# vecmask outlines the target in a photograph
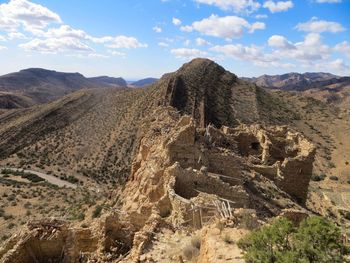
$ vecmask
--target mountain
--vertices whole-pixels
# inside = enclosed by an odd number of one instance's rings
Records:
[[[120,87],[125,87],[127,86],[127,82],[122,78],[117,78],[105,76],[101,76],[97,77],[93,77],[88,79],[91,80],[97,83],[104,85],[112,85]]]
[[[110,87],[111,85],[108,83],[91,80],[78,73],[65,73],[49,70],[37,68],[30,68],[18,72],[0,76],[0,92],[4,92],[22,96],[26,98],[26,100],[31,100],[36,103],[43,103],[52,101],[65,95],[78,90],[83,89]],[[7,105],[0,105],[1,107],[5,107]]]
[[[212,61],[204,59],[196,59],[180,68],[178,71],[164,75],[159,81],[143,89],[117,89],[105,88],[93,89],[75,92],[53,102],[7,114],[0,115],[0,158],[5,165],[10,159],[16,167],[19,163],[55,170],[59,166],[63,165],[67,174],[82,174],[99,180],[101,183],[125,178],[130,172],[134,152],[138,145],[142,125],[146,117],[160,105],[173,107],[183,114],[190,114],[202,128],[211,123],[219,128],[223,125],[232,126],[242,123],[255,123],[286,124],[297,117],[289,105],[285,103],[275,94],[239,79],[234,75]]]
[[[9,223],[0,225],[0,230],[7,235],[1,239],[9,239],[0,249],[1,263],[38,261],[69,262],[92,260],[98,262],[164,262],[190,260],[196,262],[244,262],[237,243],[244,234],[271,221],[274,217],[285,217],[297,223],[315,213],[334,220],[345,229],[349,229],[349,177],[350,144],[347,139],[350,135],[350,106],[327,103],[301,92],[293,92],[277,89],[265,89],[240,78],[209,59],[194,59],[174,72],[166,74],[157,82],[142,89],[116,88],[100,88],[79,90],[51,102],[6,112],[0,115],[0,167],[18,167],[43,173],[80,183],[76,189],[59,188],[49,184],[25,183],[32,176],[18,172],[21,181],[8,171],[0,178],[6,192],[1,197],[3,208],[0,215]],[[15,236],[15,228],[22,230]]]
[[[159,80],[156,78],[144,78],[146,79],[142,79],[135,82],[132,82],[131,85],[137,87],[142,87],[147,86],[153,84],[157,81]]]
[[[287,73],[289,74],[277,75],[265,75],[255,78],[246,78],[246,80],[250,81],[262,87],[280,89],[286,90],[301,91],[329,85],[341,83],[350,83],[350,77],[341,77],[328,73],[306,73],[302,74],[296,73]]]

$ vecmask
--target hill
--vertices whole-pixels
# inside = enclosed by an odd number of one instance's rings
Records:
[[[73,175],[77,173],[98,179],[100,183],[122,179],[129,175],[134,152],[139,142],[140,128],[146,117],[159,105],[173,106],[183,114],[190,114],[202,128],[211,123],[218,127],[225,125],[232,126],[242,123],[255,123],[284,124],[297,117],[288,106],[274,94],[239,79],[235,76],[210,60],[197,59],[183,66],[176,72],[164,75],[161,80],[144,89],[94,89],[75,92],[59,100],[27,109],[23,109],[0,116],[0,156],[2,164],[10,163],[15,166],[29,165],[56,171],[60,166],[65,168],[59,173],[65,173]]]
[[[111,85],[121,87],[125,87],[127,86],[127,82],[122,78],[121,77],[117,78],[105,76],[101,76],[97,77],[93,77],[88,79],[91,80],[97,83],[104,85]]]
[[[101,88],[110,86],[110,84],[108,83],[91,80],[78,73],[65,73],[37,68],[28,69],[22,70],[18,72],[0,76],[0,92],[5,92],[13,94],[13,96],[20,95],[28,98],[36,103],[42,103],[49,102],[75,91],[82,89]]]
[[[0,109],[7,109],[26,108],[34,105],[36,103],[30,98],[19,94],[15,94],[7,92],[0,92]]]
[[[322,87],[334,84],[346,83],[350,83],[350,77],[341,77],[328,73],[306,73],[302,74],[298,73],[287,73],[289,74],[277,75],[265,75],[255,78],[246,78],[246,80],[250,81],[262,87],[277,89],[299,91],[304,91],[310,89]]]
[[[159,80],[156,78],[144,78],[146,79],[142,79],[135,82],[132,82],[131,85],[135,87],[143,87],[153,84],[157,81]]]

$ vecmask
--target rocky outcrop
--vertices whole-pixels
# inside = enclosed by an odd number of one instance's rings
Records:
[[[12,238],[0,252],[1,263],[20,262],[72,262],[153,262],[146,255],[152,248],[154,238],[161,229],[194,231],[204,228],[216,221],[224,220],[237,227],[247,213],[254,216],[254,223],[283,214],[286,208],[293,212],[292,217],[299,218],[298,211],[304,211],[300,205],[304,203],[312,171],[315,149],[302,135],[284,126],[272,126],[239,124],[244,114],[248,124],[260,118],[261,96],[265,96],[262,91],[253,85],[248,85],[210,60],[197,59],[183,66],[179,71],[165,76],[152,87],[159,102],[152,114],[142,121],[143,125],[137,128],[140,141],[137,153],[133,160],[130,177],[120,197],[121,205],[117,207],[110,206],[108,213],[87,228],[78,228],[61,221],[44,221],[31,224],[20,234]],[[219,237],[210,230],[198,257],[204,262],[212,262],[216,256],[211,244]]]
[[[139,151],[133,162],[131,176],[121,197],[124,203],[121,208],[89,228],[85,229],[70,228],[65,222],[44,223],[30,225],[26,236],[17,237],[16,242],[5,250],[3,263],[14,262],[31,262],[34,255],[37,262],[43,262],[41,258],[48,258],[55,262],[85,262],[89,259],[99,259],[98,263],[124,259],[125,262],[137,262],[146,249],[151,246],[153,237],[162,227],[200,229],[216,218],[224,218],[235,217],[234,210],[249,209],[262,218],[282,214],[285,208],[292,208],[296,211],[303,209],[292,201],[291,197],[304,202],[310,177],[315,148],[300,134],[292,131],[286,127],[265,127],[258,125],[249,126],[243,125],[233,128],[223,127],[219,129],[209,125],[204,129],[188,116],[182,116],[171,107],[159,107],[144,125]]]

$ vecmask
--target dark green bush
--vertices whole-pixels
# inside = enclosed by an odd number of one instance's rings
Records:
[[[92,216],[92,218],[97,218],[101,216],[101,214],[103,207],[101,205],[97,205],[94,210]]]
[[[276,219],[271,225],[264,226],[258,230],[253,232],[239,241],[238,246],[245,251],[245,260],[249,263],[327,263],[342,263],[347,262],[345,256],[349,254],[350,250],[342,242],[340,230],[336,225],[323,218],[314,216],[307,219],[302,222],[299,227],[294,226],[291,221],[285,218]]]

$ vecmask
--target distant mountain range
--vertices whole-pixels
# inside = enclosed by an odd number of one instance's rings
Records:
[[[133,83],[129,84],[135,87],[143,87],[154,84],[154,83],[159,80],[156,78],[144,78],[146,79],[142,79],[135,82],[131,82]]]
[[[87,78],[79,73],[66,73],[38,68],[31,68],[0,76],[0,109],[26,108],[39,103],[39,104],[49,102],[76,91],[83,89],[108,88],[121,88],[134,87],[139,88],[151,85],[159,80],[156,78],[147,78],[132,82],[126,82],[125,79],[106,76],[102,76]],[[339,100],[345,97],[349,89],[350,83],[350,77],[342,77],[327,73],[290,73],[281,75],[264,75],[254,78],[241,78],[247,81],[255,84],[260,87],[271,89],[277,89],[289,91],[296,91],[312,93],[318,91],[317,95],[322,94],[320,100],[330,101]]]
[[[342,77],[338,76],[328,73],[321,73],[306,73],[302,74],[298,73],[289,73],[281,75],[263,75],[259,77],[255,78],[243,78],[246,80],[252,82],[257,85],[261,87],[294,91],[301,91],[328,86],[333,84],[346,83],[350,83],[350,77]]]

